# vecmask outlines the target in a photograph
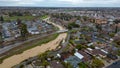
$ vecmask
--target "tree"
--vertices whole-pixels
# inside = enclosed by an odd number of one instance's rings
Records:
[[[109,33],[109,35],[110,37],[114,37],[115,35],[115,33]]]
[[[95,46],[91,45],[90,48],[95,49]]]
[[[28,32],[27,29],[27,25],[23,23],[21,23],[21,29],[20,27],[21,36],[23,39],[24,41],[27,37]]]
[[[69,63],[62,62],[62,64],[63,64],[65,68],[73,68],[73,66]]]
[[[96,58],[93,59],[91,64],[92,68],[100,68],[104,66],[104,63],[100,60]]]
[[[17,23],[19,27],[21,23],[22,23],[20,19],[18,17],[17,22]]]
[[[114,26],[116,26],[115,31],[116,34],[118,31],[118,25],[120,22],[120,20],[117,19],[115,20],[114,21],[116,25]]]
[[[75,47],[79,50],[86,48],[86,46],[84,45],[79,44]]]
[[[22,39],[22,40],[26,40],[27,36],[28,36],[27,25],[23,23],[22,23],[20,19],[19,18],[17,22],[18,24],[18,28],[19,28]]]
[[[81,16],[77,16],[77,19],[80,20],[81,18]]]
[[[68,24],[68,29],[76,28],[80,27],[77,23],[76,25],[73,21],[73,23]]]
[[[40,58],[38,59],[43,59],[47,57],[48,53],[46,52],[44,53],[43,53],[38,56]]]
[[[114,42],[118,45],[120,45],[120,39],[118,40],[117,40]]]
[[[118,50],[117,55],[120,56],[120,50]]]
[[[101,31],[102,29],[101,25],[100,24],[96,24],[96,28]]]
[[[48,64],[49,66],[49,62],[46,61],[48,60],[45,60],[42,62],[42,66],[45,66],[45,68],[47,67]]]
[[[0,18],[0,22],[1,20],[3,23],[4,19],[2,15]]]
[[[24,68],[24,65],[20,65],[20,67],[18,68]]]
[[[84,16],[82,17],[84,21],[87,21],[89,18],[90,17]]]
[[[46,59],[47,59],[48,53],[50,51],[46,51],[46,52],[39,55],[38,54],[38,59],[40,59],[42,63],[41,65],[46,67],[44,68],[48,67],[46,66],[50,64],[49,63]]]
[[[79,65],[79,68],[88,68],[88,66],[83,62],[81,62],[77,65]]]
[[[96,23],[96,21],[97,20],[93,19],[93,23]]]
[[[0,46],[1,46],[3,42],[2,33],[0,31]]]
[[[0,26],[0,47],[3,43],[3,39],[2,34],[2,26]]]

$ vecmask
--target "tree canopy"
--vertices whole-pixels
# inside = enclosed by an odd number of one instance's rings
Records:
[[[68,24],[68,29],[77,28],[79,27],[79,25],[74,23],[75,22]]]
[[[95,57],[92,61],[92,65],[91,63],[92,68],[100,68],[104,66],[104,63],[100,60],[96,58]]]
[[[1,20],[3,23],[4,19],[2,15],[0,18],[0,22]]]
[[[18,19],[18,24],[20,31],[20,33],[23,41],[24,40],[27,38],[28,33],[27,29],[27,25],[21,22],[22,21]]]
[[[82,62],[81,62],[77,65],[79,65],[79,68],[88,68],[86,64]]]

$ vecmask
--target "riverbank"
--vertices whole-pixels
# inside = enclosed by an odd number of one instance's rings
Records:
[[[20,54],[27,50],[37,46],[40,46],[41,44],[48,43],[48,42],[57,38],[59,34],[55,33],[57,34],[52,34],[42,38],[29,42],[23,44],[17,47],[12,49],[8,52],[4,53],[2,58],[0,58],[0,63],[2,63],[4,59],[6,59],[14,55]],[[46,37],[47,37],[47,38],[46,39]]]
[[[2,64],[0,64],[0,68],[11,68],[13,66],[18,64],[26,59],[30,58],[31,57],[37,56],[38,54],[43,53],[46,51],[55,49],[59,44],[61,41],[67,37],[67,34],[65,33],[61,34],[60,34],[56,39],[45,44],[40,45],[42,46],[37,46],[31,49],[25,51],[21,54],[15,55],[4,60]]]
[[[31,57],[37,56],[37,55],[45,52],[46,51],[56,49],[56,47],[58,47],[61,41],[66,39],[67,35],[67,33],[61,33],[57,38],[47,43],[43,44],[40,46],[40,45],[25,51],[23,53],[12,56],[4,60],[2,64],[0,64],[0,68],[11,68],[13,66],[18,64],[26,59],[30,58]],[[48,21],[48,23],[50,23],[54,25],[54,26],[59,28],[59,30],[63,30],[65,29],[61,26],[54,23]]]

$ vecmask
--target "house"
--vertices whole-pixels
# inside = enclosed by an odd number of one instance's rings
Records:
[[[75,40],[74,42],[77,44],[86,44],[88,42],[84,39],[79,39],[81,40]]]
[[[75,24],[80,25],[81,25],[81,24],[80,20],[76,20]]]
[[[64,68],[64,66],[58,61],[54,60],[50,62],[50,68]]]
[[[89,54],[82,50],[78,51],[80,54],[84,56],[82,59],[83,62],[89,62],[92,58]]]
[[[108,24],[112,25],[113,24],[114,24],[113,20],[114,21],[113,19],[108,19]]]
[[[3,23],[2,25],[4,38],[8,38],[12,35],[11,34],[9,30],[9,28],[8,28],[10,23]]]
[[[77,52],[76,52],[73,54],[79,58],[79,59],[83,59],[84,56]]]
[[[8,22],[2,24],[3,32],[4,39],[8,41],[14,40],[16,38],[20,36],[20,29],[19,31],[17,24],[16,26],[16,22],[9,22],[7,23]]]
[[[82,62],[82,58],[85,56],[82,56],[79,52],[75,52],[73,56],[70,52],[65,52],[67,53],[63,53],[62,52],[61,57],[64,61],[65,63],[69,63],[75,68],[77,68],[79,63]]]
[[[103,49],[108,52],[110,53],[116,51],[117,51],[116,47],[110,46],[104,46],[104,48]]]
[[[107,44],[103,43],[99,44],[95,42],[94,45],[95,46],[100,48],[104,48],[108,46]]]
[[[107,57],[113,60],[115,60],[119,58],[115,55],[111,54],[107,54]]]
[[[35,35],[33,34],[38,34],[42,33],[51,32],[53,27],[53,26],[45,22],[40,20],[35,20],[37,21],[26,21],[25,24],[27,25],[27,29],[30,34]]]
[[[86,51],[85,49],[86,52],[94,56],[98,56],[104,58],[106,57],[106,52],[98,48],[93,49],[89,48],[88,47]]]
[[[118,32],[117,33],[115,36],[120,36],[120,31]]]
[[[59,54],[61,55],[61,59],[64,60],[70,56],[72,56],[70,52],[66,52]]]
[[[64,62],[69,63],[74,67],[72,68],[78,68],[78,65],[81,61],[81,59],[76,56],[69,56],[69,58],[65,59]]]
[[[81,33],[82,32],[77,31],[77,32],[74,36],[78,38],[79,40]]]
[[[87,44],[87,46],[91,46],[95,43],[92,42],[92,43]]]
[[[94,49],[93,48],[92,55],[97,56],[101,56],[99,57],[105,58],[106,56],[106,54],[102,51],[99,49]]]
[[[33,35],[35,34],[39,34],[40,33],[38,29],[36,28],[38,27],[31,27],[33,28],[28,28],[28,32]]]
[[[102,24],[107,23],[107,19],[97,18],[95,19],[95,23],[100,24]]]

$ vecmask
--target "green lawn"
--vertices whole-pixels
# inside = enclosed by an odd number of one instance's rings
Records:
[[[48,17],[48,15],[45,15],[40,18],[43,19],[44,19]]]
[[[32,20],[36,18],[37,18],[41,19],[39,18],[44,19],[48,17],[48,15],[45,15],[41,17],[39,16],[16,16],[8,17],[4,17],[4,20],[7,21],[13,21],[18,19],[25,20]]]
[[[12,17],[4,17],[5,22],[6,21],[10,20],[13,21],[18,19],[25,20],[31,20],[37,17],[31,16],[14,16]]]

